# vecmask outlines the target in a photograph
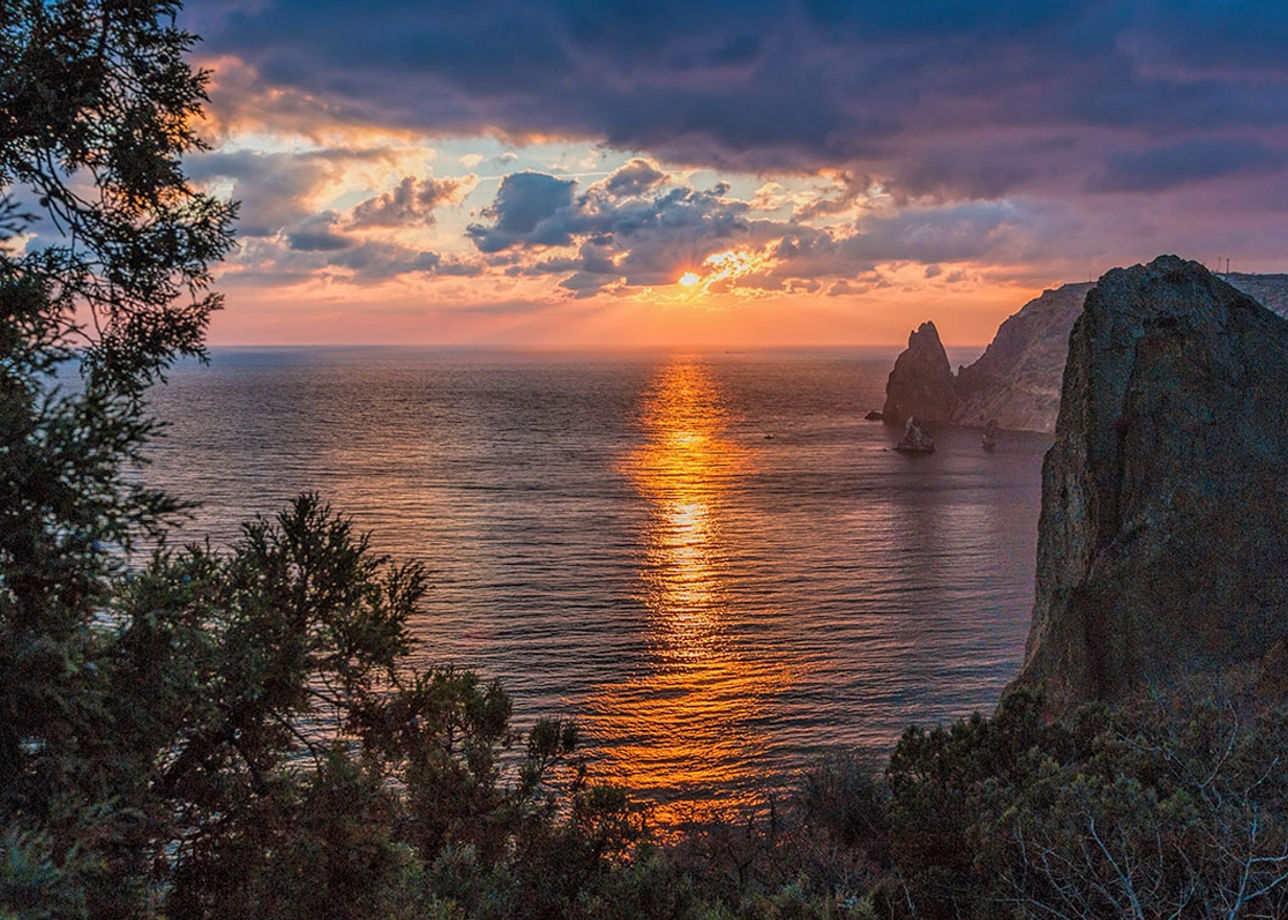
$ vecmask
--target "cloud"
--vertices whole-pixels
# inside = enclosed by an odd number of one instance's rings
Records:
[[[945,0],[927,5],[859,4],[834,0],[718,0],[698,5],[673,0],[627,5],[570,0],[508,1],[432,12],[390,0],[357,7],[337,0],[280,0],[214,16],[207,0],[197,0],[212,52],[238,58],[255,75],[243,84],[273,87],[282,118],[311,103],[319,116],[457,136],[494,131],[520,140],[539,136],[596,139],[622,150],[646,150],[665,161],[747,171],[843,169],[872,174],[912,195],[997,197],[1051,178],[1097,176],[1107,153],[1202,131],[1220,141],[1249,142],[1288,119],[1288,74],[1282,49],[1288,42],[1288,7],[1267,2],[1220,6],[1148,0],[1126,3]],[[1075,137],[1078,155],[1042,159],[1036,147]],[[1000,140],[989,156],[971,154],[970,139],[990,135]]]
[[[491,260],[509,256],[495,265],[514,277],[557,276],[559,286],[581,298],[609,288],[672,284],[686,270],[701,275],[704,290],[828,291],[820,279],[852,280],[884,263],[920,263],[926,280],[945,274],[944,264],[990,264],[1043,256],[1035,239],[1057,227],[1065,215],[1037,203],[972,201],[949,205],[931,202],[892,207],[888,197],[880,210],[863,181],[839,177],[840,198],[864,195],[872,206],[853,224],[812,225],[799,219],[753,219],[754,203],[734,198],[725,182],[704,190],[673,180],[657,167],[635,159],[605,179],[582,189],[576,181],[533,171],[504,176],[493,203],[482,212],[491,222],[472,224],[467,230],[479,253]],[[844,285],[831,293],[847,293]],[[877,283],[869,278],[864,290]]]
[[[536,172],[521,172],[507,175],[502,180],[496,198],[484,214],[494,220],[491,226],[471,224],[466,232],[482,252],[496,252],[518,245],[536,245],[555,246],[568,244],[570,240],[566,222],[556,219],[571,208],[576,182]]]
[[[459,260],[444,260],[438,253],[394,238],[371,239],[363,231],[432,226],[435,207],[458,202],[478,182],[474,175],[450,178],[404,176],[391,190],[359,201],[352,209],[319,208],[319,203],[335,197],[338,192],[368,181],[363,176],[373,165],[382,173],[400,162],[400,152],[380,147],[368,149],[324,148],[295,152],[265,152],[249,150],[208,153],[191,158],[187,169],[194,181],[205,183],[231,182],[230,197],[241,201],[241,216],[237,229],[244,246],[233,258],[238,270],[226,276],[245,284],[252,280],[269,285],[296,283],[312,272],[342,271],[342,279],[355,284],[369,284],[408,274],[477,275],[483,267]]]
[[[738,248],[764,260],[733,282],[740,288],[788,289],[824,278],[823,292],[869,291],[880,282],[860,279],[877,264],[914,265],[903,281],[941,265],[936,286],[1005,266],[1010,278],[1083,277],[1111,264],[1177,250],[1203,256],[1222,249],[1277,265],[1288,246],[1288,56],[1288,6],[1256,0],[1232,5],[1144,0],[1116,3],[938,0],[929,5],[853,3],[848,0],[725,0],[615,4],[578,0],[502,0],[484,5],[426,8],[383,0],[361,6],[330,0],[192,0],[188,8],[208,40],[202,53],[215,68],[212,131],[272,131],[274,144],[358,147],[365,131],[416,139],[489,137],[487,149],[514,148],[499,156],[453,152],[466,169],[509,174],[463,232],[472,252],[439,258],[431,273],[485,273],[515,284],[545,276],[569,296],[670,281],[716,252]],[[417,253],[460,251],[460,216],[440,210],[460,198],[409,162],[341,190],[342,152],[313,149],[300,153],[228,152],[191,160],[196,178],[228,183],[243,202],[242,238],[279,241],[293,267],[311,261],[354,276],[431,263]],[[629,160],[607,178],[551,174],[579,159],[537,156],[522,146],[576,141]],[[409,250],[377,260],[380,245]],[[732,179],[741,200],[711,175]]]
[[[387,241],[358,239],[341,235],[326,229],[302,229],[278,238],[253,240],[244,246],[239,258],[229,264],[219,283],[224,286],[247,285],[257,287],[282,287],[320,278],[361,286],[374,285],[400,277],[441,275],[464,276],[478,274],[479,266],[446,259],[438,252]]]
[[[912,155],[901,164],[898,174],[890,179],[887,189],[896,203],[921,202],[954,202],[976,200],[995,200],[1006,196],[1036,178],[1044,178],[1081,167],[1074,163],[1058,141],[1021,141],[1022,150],[1013,145],[990,142],[962,143]],[[1074,156],[1085,156],[1079,150]]]
[[[634,158],[626,165],[617,170],[604,181],[604,188],[609,194],[616,197],[628,197],[641,195],[666,181],[670,177],[660,170],[654,162],[639,158]]]
[[[356,280],[365,283],[375,283],[403,275],[436,272],[442,260],[441,254],[431,251],[368,241],[347,248],[327,258],[325,265],[349,270]]]
[[[242,150],[234,152],[214,152],[191,157],[185,163],[189,178],[198,183],[221,178],[233,180],[230,196],[241,203],[237,230],[240,236],[269,236],[286,226],[295,224],[313,215],[316,210],[315,199],[320,188],[339,174],[335,160],[315,156]]]
[[[807,220],[852,212],[858,203],[880,195],[883,191],[880,185],[871,176],[842,171],[833,178],[833,194],[819,194],[796,210],[795,217],[799,220]]]
[[[230,179],[229,197],[241,202],[237,231],[241,237],[271,236],[285,228],[297,227],[302,221],[317,219],[325,201],[354,182],[353,173],[375,165],[382,173],[398,164],[406,152],[384,147],[363,148],[331,147],[295,152],[268,152],[249,149],[204,153],[188,157],[184,166],[192,181],[207,184]],[[408,186],[360,203],[368,220],[357,222],[374,225],[377,218],[390,219],[402,212],[424,218],[436,204],[455,200],[473,186],[474,176],[457,179],[403,179]]]
[[[335,232],[334,228],[338,220],[338,215],[329,211],[304,221],[286,234],[289,246],[293,250],[309,252],[331,252],[351,248],[354,244],[354,239]]]
[[[970,202],[952,206],[910,207],[884,214],[871,214],[863,218],[852,232],[840,233],[801,226],[779,227],[781,237],[769,246],[768,253],[774,266],[768,277],[781,280],[789,278],[845,277],[869,270],[881,263],[912,262],[926,265],[924,278],[936,277],[939,263],[1003,261],[1031,253],[1033,233],[1041,227],[1045,216],[1013,203]]]
[[[429,177],[418,179],[413,176],[405,176],[393,190],[362,201],[353,208],[352,226],[356,228],[369,227],[391,227],[417,224],[430,225],[434,223],[434,208],[445,203],[456,203],[477,183],[477,177],[472,174],[464,178],[436,179]]]
[[[576,247],[575,254],[562,254],[512,266],[513,274],[571,273],[561,285],[582,295],[618,283],[636,285],[672,283],[682,267],[696,267],[711,251],[736,244],[759,245],[776,234],[773,224],[746,220],[749,204],[727,196],[730,188],[721,182],[706,190],[671,184],[665,174],[648,162],[635,159],[600,182],[576,195],[577,182],[535,172],[514,173],[503,179],[493,204],[483,212],[493,223],[470,225],[467,232],[481,253]]]
[[[1121,151],[1110,156],[1102,173],[1088,185],[1094,191],[1124,192],[1157,191],[1207,179],[1278,171],[1288,165],[1288,151],[1270,149],[1259,143],[1198,139],[1155,146],[1139,151]]]

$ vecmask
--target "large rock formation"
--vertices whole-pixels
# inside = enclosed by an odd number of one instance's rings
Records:
[[[1230,285],[1254,298],[1262,305],[1281,316],[1288,317],[1288,274],[1270,274],[1226,273],[1219,276]]]
[[[1045,686],[1049,705],[1057,711],[1083,699],[1116,698],[1146,683],[1166,681],[1184,672],[1216,670],[1258,659],[1288,632],[1288,323],[1193,262],[1165,255],[1149,265],[1111,271],[1091,290],[1072,332],[1054,444],[1044,462],[1035,605],[1020,683]]]
[[[1052,431],[1059,406],[1061,380],[1072,326],[1093,283],[1083,282],[1048,290],[1003,322],[983,355],[971,365],[960,369],[955,385],[960,404],[952,419],[955,424],[982,427],[995,420],[1001,429]]]
[[[898,425],[915,414],[924,424],[948,421],[955,410],[954,377],[941,341],[933,322],[926,322],[910,334],[907,349],[899,355],[887,383],[886,400],[881,414],[887,423]]]
[[[1072,283],[1045,292],[1002,323],[993,341],[975,363],[959,370],[954,384],[959,403],[950,421],[959,425],[982,426],[995,419],[1001,429],[1013,430],[1054,431],[1069,336],[1092,282]],[[1255,274],[1233,273],[1217,276],[1280,315],[1288,317],[1288,274]]]

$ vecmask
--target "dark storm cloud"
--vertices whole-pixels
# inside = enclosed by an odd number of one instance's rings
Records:
[[[383,0],[361,5],[328,0],[190,0],[189,11],[216,68],[215,120],[221,131],[296,133],[325,146],[330,127],[390,127],[439,136],[493,135],[517,146],[526,140],[572,138],[601,143],[636,157],[612,177],[589,186],[543,172],[512,173],[467,231],[476,252],[437,263],[433,273],[547,274],[580,297],[612,285],[662,283],[720,247],[771,252],[775,262],[738,283],[784,289],[816,276],[846,280],[834,293],[874,286],[860,277],[879,261],[943,265],[937,284],[956,277],[952,262],[1004,264],[1050,277],[1165,251],[1205,252],[1228,247],[1249,257],[1280,260],[1288,242],[1288,4],[1229,0],[929,0],[913,4],[826,0],[611,3],[600,0],[506,0],[472,5]],[[308,223],[335,164],[319,156],[229,153],[221,166],[243,204],[242,236],[276,235],[294,258],[359,260],[359,245],[377,245],[360,227],[423,226],[434,212],[415,203],[419,185],[379,194],[328,227]],[[791,187],[792,218],[770,222],[717,188],[695,189],[684,178],[688,166],[764,174]],[[833,177],[810,202],[782,172]],[[417,265],[413,251],[388,260],[393,267]]]
[[[215,15],[208,0],[197,0],[194,14],[207,33],[209,50],[244,57],[269,84],[308,92],[331,112],[441,133],[470,133],[483,130],[592,138],[684,162],[756,170],[862,166],[882,173],[914,194],[990,198],[1067,173],[1146,191],[1160,187],[1152,175],[1122,160],[1122,150],[1181,143],[1194,129],[1238,147],[1276,134],[1281,145],[1288,114],[1288,4],[1216,0],[1126,2],[933,0],[912,4],[836,0],[604,3],[597,0],[512,0],[470,5],[279,0]],[[960,155],[964,140],[991,130],[1011,132],[986,160]],[[1080,137],[1073,155],[1044,158],[1033,144]],[[1219,175],[1220,170],[1194,167],[1192,175]],[[1102,132],[1120,139],[1102,148]]]
[[[549,175],[535,172],[521,172],[507,175],[503,178],[493,204],[484,214],[494,220],[490,226],[475,224],[470,226],[467,232],[482,252],[497,252],[515,245],[559,246],[568,244],[570,240],[566,217],[572,204],[575,181],[559,179]]]
[[[1122,152],[1109,156],[1104,174],[1090,188],[1103,191],[1159,190],[1205,179],[1274,171],[1288,165],[1288,155],[1283,151],[1269,149],[1255,142],[1240,142],[1195,140],[1152,147],[1141,151]]]

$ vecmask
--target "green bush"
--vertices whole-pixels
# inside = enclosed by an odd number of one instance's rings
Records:
[[[886,915],[926,917],[1233,917],[1284,916],[1288,908],[1288,779],[1280,767],[1288,753],[1288,713],[1251,699],[1174,691],[1115,707],[1089,705],[1061,723],[1043,720],[1040,699],[1024,692],[1008,696],[991,719],[980,716],[929,732],[909,728],[886,771],[891,787],[891,872],[876,893]]]

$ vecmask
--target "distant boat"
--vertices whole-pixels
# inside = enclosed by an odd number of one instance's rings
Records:
[[[995,449],[996,445],[996,439],[995,434],[997,426],[996,420],[990,420],[986,428],[982,437],[982,446],[984,450],[991,451]]]

